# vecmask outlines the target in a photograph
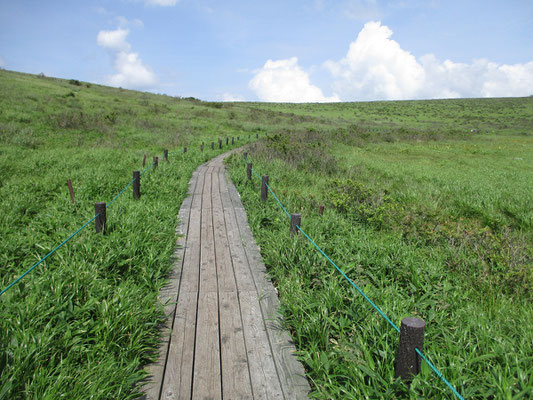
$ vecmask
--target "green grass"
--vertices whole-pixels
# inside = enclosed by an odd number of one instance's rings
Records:
[[[303,214],[302,228],[385,313],[398,327],[403,317],[418,316],[427,322],[425,353],[465,398],[526,399],[533,395],[533,359],[531,355],[533,332],[531,300],[533,245],[533,192],[530,183],[533,179],[533,132],[465,135],[452,127],[450,131],[416,132],[408,125],[393,134],[388,127],[367,136],[368,128],[363,126],[348,136],[339,136],[339,127],[319,132],[300,132],[270,138],[250,149],[250,158],[258,175],[269,175],[271,186],[289,211]],[[290,237],[287,217],[272,197],[265,205],[259,199],[259,180],[246,181],[244,161],[235,157],[230,162],[232,177],[242,196],[251,226],[271,275],[279,291],[287,326],[291,331],[313,387],[313,396],[317,398],[456,398],[426,364],[409,388],[394,378],[394,361],[399,335],[302,235]],[[313,110],[312,115],[336,107],[317,105],[292,105],[293,109]],[[320,204],[327,205],[323,216],[317,215]],[[517,99],[518,103],[533,104],[532,99]],[[391,108],[404,107],[393,102]]]
[[[145,364],[154,358],[163,312],[156,298],[170,267],[175,243],[176,217],[194,169],[223,150],[210,151],[210,143],[220,138],[241,136],[237,146],[254,139],[256,134],[266,139],[248,149],[258,173],[270,175],[272,186],[291,212],[303,213],[302,227],[397,325],[404,316],[421,316],[427,323],[425,353],[466,398],[529,398],[533,387],[531,285],[532,233],[532,153],[533,99],[502,99],[324,104],[217,103],[170,97],[0,70],[0,196],[2,200],[0,270],[1,290],[92,217],[95,201],[109,201],[132,180],[132,170],[140,169],[145,153],[149,161],[168,147],[171,159],[141,177],[142,198],[134,201],[129,189],[108,208],[108,233],[95,235],[92,223],[0,298],[0,399],[137,398]],[[290,238],[286,217],[271,198],[266,206],[258,201],[258,182],[246,182],[243,160],[233,156],[230,166],[264,257],[280,294],[284,313],[317,398],[452,398],[451,393],[426,365],[409,388],[394,379],[394,359],[399,336],[323,258],[304,238]],[[77,204],[72,206],[65,180],[72,180]],[[318,205],[326,204],[325,215],[318,216]],[[205,153],[198,151],[201,142],[207,143]]]

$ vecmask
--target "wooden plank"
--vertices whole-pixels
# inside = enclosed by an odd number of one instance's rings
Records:
[[[174,322],[170,339],[170,344],[164,377],[161,392],[161,399],[171,400],[185,398],[190,398],[193,378],[194,346],[196,331],[197,298],[200,255],[201,194],[195,194],[198,187],[203,187],[206,168],[200,168],[196,178],[196,184],[190,201],[191,207],[181,274],[181,278]]]
[[[290,399],[307,399],[310,388],[303,367],[294,354],[296,350],[293,342],[287,332],[282,331],[282,319],[278,312],[279,302],[276,292],[266,274],[266,268],[263,262],[249,225],[239,196],[231,180],[227,186],[234,208],[238,227],[256,286],[261,299],[260,306],[263,317],[266,322],[266,329],[277,371],[285,398]]]
[[[218,294],[214,291],[200,291],[198,299],[198,309],[195,351],[194,374],[192,397],[194,399],[222,399],[220,362],[219,335],[218,312]]]
[[[161,343],[158,350],[159,355],[158,360],[147,367],[149,378],[142,389],[144,392],[142,399],[149,400],[160,400],[166,365],[170,344],[170,339],[174,323],[177,304],[177,299],[184,259],[190,216],[193,193],[196,187],[198,180],[198,175],[195,170],[189,183],[189,195],[183,202],[178,215],[179,220],[176,231],[178,238],[175,252],[171,261],[173,265],[169,274],[167,283],[161,290],[159,296],[160,303],[165,304],[164,312],[165,314],[165,324],[161,330]]]
[[[249,369],[250,373],[254,399],[284,399],[272,352],[271,351],[267,334],[258,299],[256,290],[239,293],[239,297]]]
[[[245,252],[237,224],[235,212],[230,199],[224,171],[220,171],[222,175],[219,179],[220,189],[222,199],[226,198],[231,202],[224,204],[224,216],[229,247],[237,285],[238,291],[248,291],[255,290],[256,288]]]
[[[223,397],[227,399],[252,399],[251,380],[249,370],[240,309],[239,301],[236,292],[221,291],[219,294],[220,300],[220,323],[221,345],[221,362]]]
[[[214,243],[212,209],[212,173],[214,168],[209,164],[204,182],[202,197],[201,245],[200,266],[200,277],[198,299],[196,334],[194,365],[194,374],[192,394],[192,399],[217,399],[222,397],[220,361],[220,348],[218,304],[217,276]]]
[[[228,234],[226,224],[224,219],[224,215],[220,193],[220,188],[219,173],[222,166],[217,166],[213,172],[212,202],[213,212],[213,222],[214,234],[215,250],[217,269],[218,287],[219,291],[223,291],[236,292],[237,288],[234,273],[228,240]]]

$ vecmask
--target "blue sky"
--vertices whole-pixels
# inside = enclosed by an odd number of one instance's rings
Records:
[[[56,1],[0,0],[0,67],[12,70],[80,80],[186,97],[191,96],[206,100],[246,100],[307,102],[466,97],[524,96],[533,94],[533,0],[486,1],[450,0],[304,0],[300,1],[130,0]]]

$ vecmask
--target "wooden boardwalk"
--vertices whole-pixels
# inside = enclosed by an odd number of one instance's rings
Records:
[[[145,399],[306,399],[309,389],[303,368],[293,354],[295,348],[288,333],[280,328],[277,293],[265,274],[265,268],[248,224],[240,198],[234,186],[226,175],[222,155],[199,167],[191,179],[189,195],[181,207],[179,231],[185,235],[179,239],[175,265],[169,283],[161,292],[161,301],[171,300],[165,309],[168,320],[158,362],[148,367],[152,377],[144,388]]]

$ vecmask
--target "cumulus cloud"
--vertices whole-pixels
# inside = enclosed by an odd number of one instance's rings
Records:
[[[144,0],[145,4],[151,6],[173,6],[177,4],[178,0]]]
[[[262,68],[255,71],[255,75],[249,83],[249,88],[254,91],[261,101],[276,102],[329,102],[340,101],[336,95],[329,97],[325,96],[320,88],[311,84],[308,73],[301,69],[295,56],[291,58],[283,60],[268,60]]]
[[[391,39],[393,31],[379,22],[367,22],[355,40],[351,43],[345,57],[338,61],[328,61],[323,64],[330,71],[333,78],[332,88],[344,100],[373,100],[382,99],[393,100],[427,98],[518,96],[530,95],[533,91],[533,62],[511,65],[501,65],[485,60],[475,60],[472,64],[458,63],[448,60],[441,62],[432,54],[425,55],[418,59],[404,49],[395,41]]]
[[[140,58],[139,54],[131,51],[131,46],[126,40],[130,30],[122,28],[117,28],[116,30],[110,31],[100,31],[97,36],[97,41],[98,45],[108,50],[113,60],[113,66],[116,73],[107,77],[105,83],[114,86],[118,86],[126,88],[136,89],[153,87],[157,80],[155,75],[149,66],[145,65]]]

